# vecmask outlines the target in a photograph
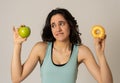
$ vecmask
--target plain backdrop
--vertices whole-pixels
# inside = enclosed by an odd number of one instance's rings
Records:
[[[24,62],[27,58],[33,46],[36,42],[41,41],[41,36],[43,25],[44,27],[45,20],[49,12],[57,7],[65,8],[69,10],[76,19],[78,23],[80,31],[82,34],[81,36],[83,44],[87,45],[91,50],[96,58],[95,52],[94,50],[93,39],[91,35],[91,27],[94,25],[99,24],[103,26],[105,28],[107,36],[106,45],[106,49],[105,51],[107,60],[112,72],[114,80],[114,83],[119,83],[120,81],[120,36],[120,0],[0,0],[0,83],[12,83],[11,78],[11,61],[13,50],[13,35],[12,30],[13,26],[18,27],[22,24],[24,24],[30,27],[32,32],[30,36],[27,41],[23,44],[22,53],[22,62]],[[78,83],[97,83],[90,73],[87,70],[84,64],[81,64],[79,67],[77,82]],[[40,65],[38,64],[34,70],[22,83],[41,83],[40,70]]]

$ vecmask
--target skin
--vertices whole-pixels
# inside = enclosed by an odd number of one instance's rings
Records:
[[[41,64],[43,62],[45,55],[47,47],[47,43],[45,42],[39,42],[34,45],[30,53],[28,58],[27,59],[23,65],[21,62],[21,51],[23,42],[24,42],[28,39],[26,38],[21,38],[18,34],[18,29],[14,27],[13,29],[14,47],[13,55],[12,59],[11,70],[12,79],[13,83],[19,83],[27,77],[34,69],[38,62]],[[96,38],[94,40],[94,44],[96,52],[96,53],[98,60],[98,64],[97,64],[95,59],[91,51],[88,47],[84,45],[80,45],[79,47],[78,58],[78,64],[84,63],[86,66],[88,70],[98,83],[113,83],[112,75],[109,67],[106,60],[104,51],[105,49],[105,39],[107,38],[102,39]],[[72,44],[70,43],[69,36],[70,32],[70,28],[67,22],[62,15],[58,14],[52,16],[51,21],[51,28],[53,35],[56,40],[54,43],[53,50],[53,56],[52,54],[53,62],[56,64],[63,64],[69,61],[71,50],[71,46]]]

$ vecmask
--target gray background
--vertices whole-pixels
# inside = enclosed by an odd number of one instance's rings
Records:
[[[29,38],[28,37],[28,41],[23,44],[22,57],[22,62],[24,62],[28,56],[29,53],[32,47],[37,41],[41,41],[41,31],[43,27],[47,14],[53,9],[57,7],[62,7],[68,9],[76,19],[78,22],[80,31],[82,34],[81,38],[82,38],[83,43],[89,47],[92,51],[95,55],[94,48],[93,43],[93,39],[90,32],[92,26],[98,24],[99,24],[105,27],[107,35],[106,46],[106,57],[112,72],[114,80],[114,83],[119,83],[120,81],[120,64],[119,66],[120,60],[120,36],[120,0],[0,0],[0,83],[12,83],[11,80],[11,73],[10,68],[11,70],[10,64],[11,66],[11,60],[13,49],[13,40],[12,27],[14,26],[18,27],[22,24],[29,25],[32,31],[32,32]],[[77,83],[97,83],[87,70],[83,63],[79,67],[79,69]],[[30,76],[21,83],[41,83],[40,74],[40,68],[39,64],[38,64],[34,71],[30,74]],[[96,59],[96,55],[93,56],[95,56]]]

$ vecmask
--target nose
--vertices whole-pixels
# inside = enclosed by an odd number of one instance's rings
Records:
[[[60,26],[58,25],[57,24],[56,31],[59,32],[62,30]]]

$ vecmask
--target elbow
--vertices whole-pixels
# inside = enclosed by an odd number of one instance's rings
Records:
[[[108,81],[103,83],[113,83],[113,77],[112,76],[107,80]]]
[[[12,83],[22,83],[18,80],[12,80]]]
[[[13,83],[21,83],[21,82],[20,78],[14,77],[11,78],[12,82]]]
[[[113,83],[113,77],[109,82],[109,83]]]
[[[14,79],[13,81],[12,79],[12,83],[21,83],[21,81],[19,80]]]
[[[110,78],[106,77],[105,79],[101,79],[96,82],[100,83],[113,83],[113,78],[112,77]]]
[[[99,82],[102,83],[113,83],[113,79],[110,79],[110,80]]]

